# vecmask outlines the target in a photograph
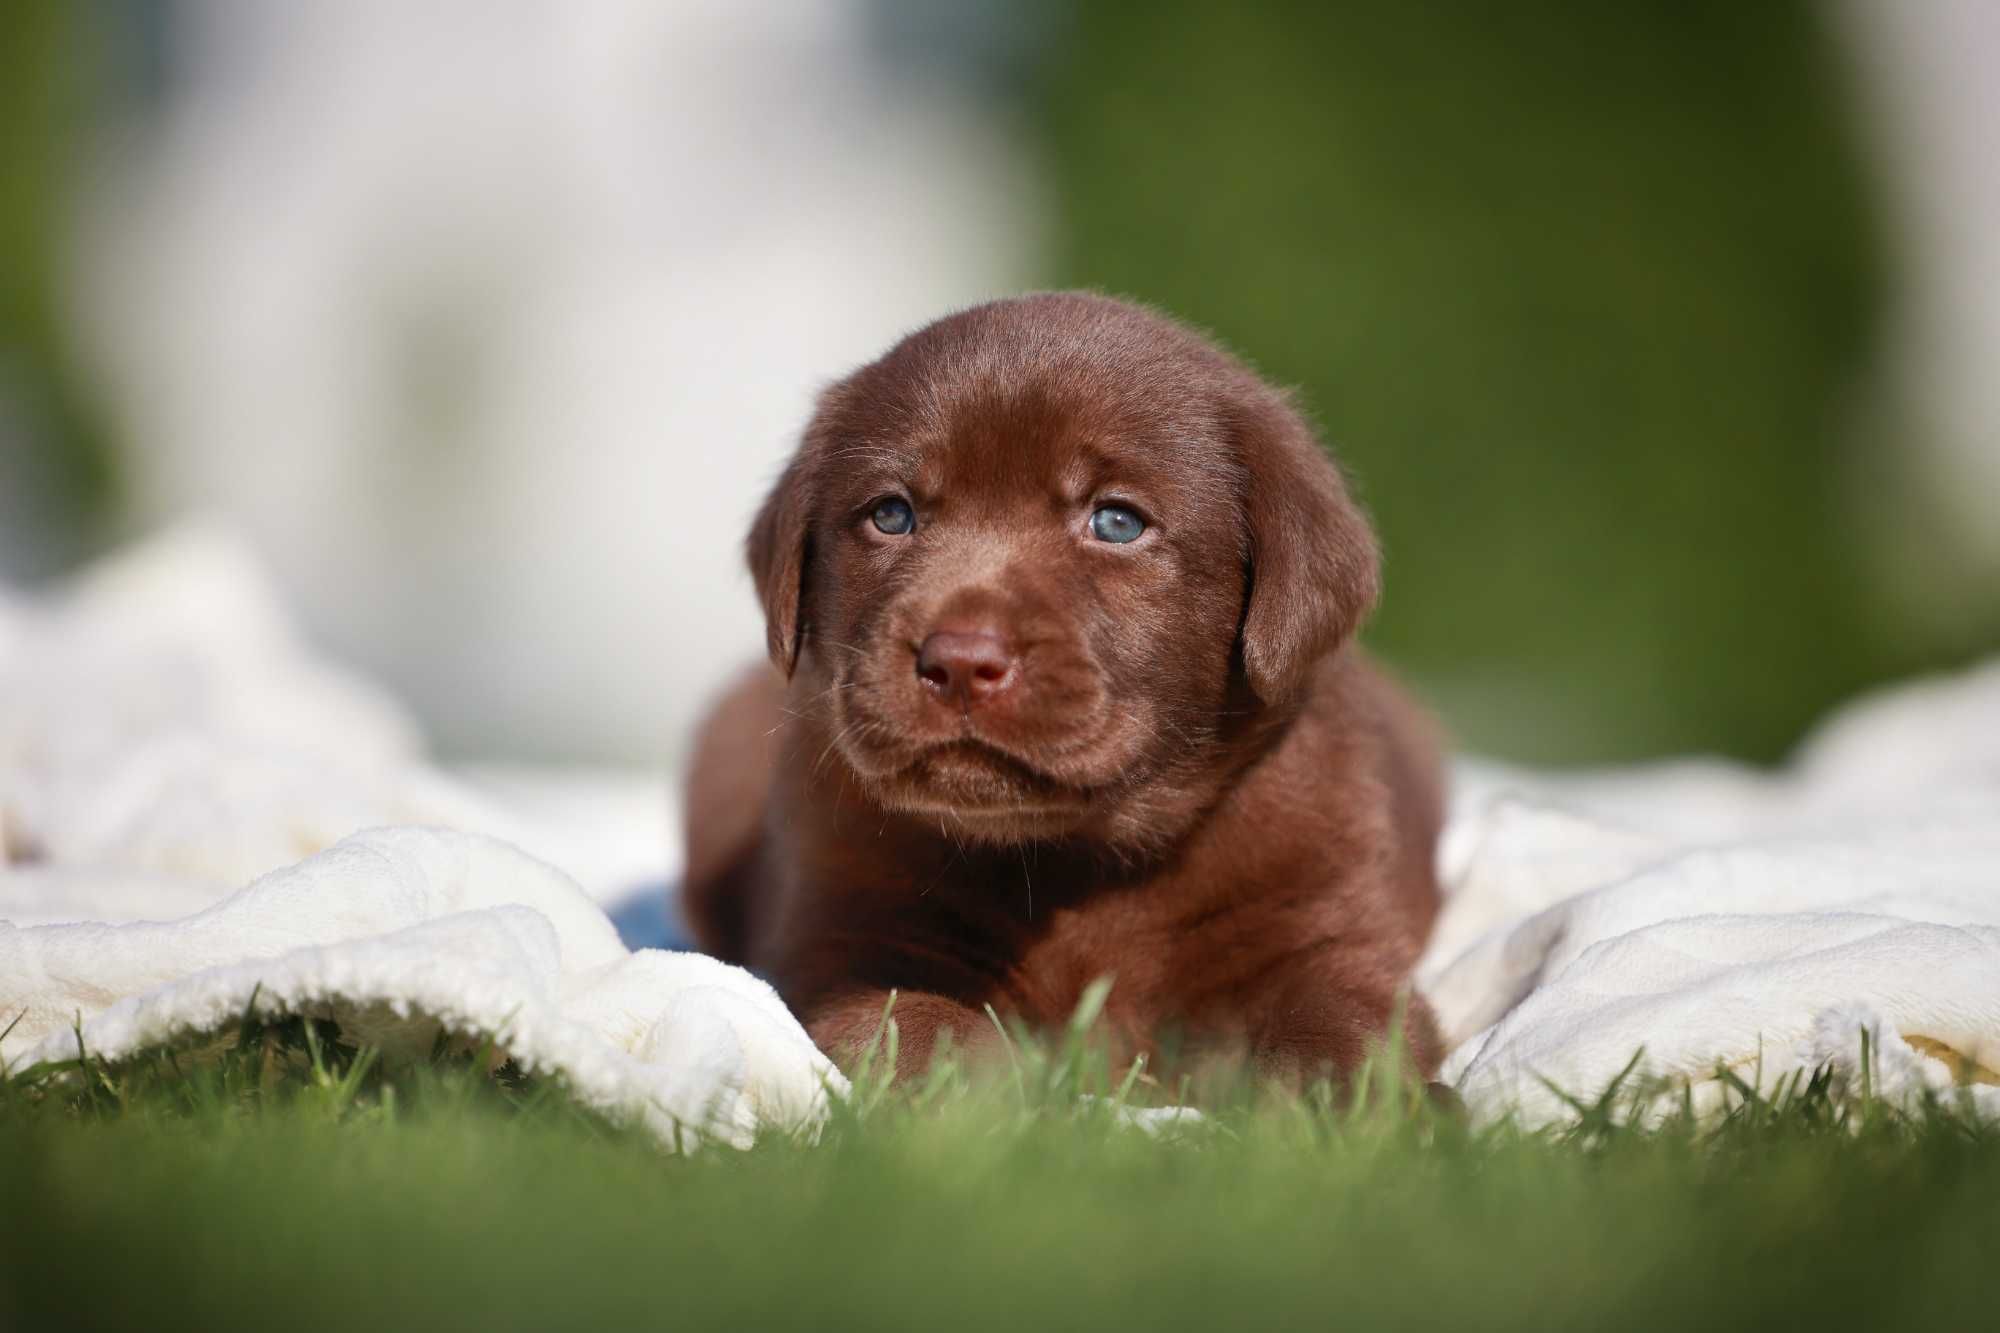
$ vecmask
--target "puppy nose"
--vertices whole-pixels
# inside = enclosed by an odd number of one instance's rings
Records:
[[[923,642],[917,655],[916,672],[928,685],[966,705],[985,700],[1009,688],[1015,680],[1015,658],[1005,639],[989,630],[932,632]]]

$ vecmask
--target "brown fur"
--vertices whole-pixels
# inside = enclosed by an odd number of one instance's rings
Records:
[[[1438,903],[1430,864],[1440,813],[1437,752],[1425,719],[1348,641],[1377,596],[1374,538],[1331,463],[1286,398],[1192,332],[1149,311],[1094,295],[1049,294],[993,303],[937,321],[829,390],[752,529],[749,546],[776,667],[744,678],[703,727],[689,786],[687,908],[702,947],[766,973],[830,1055],[848,1060],[873,1037],[893,988],[903,1072],[924,1068],[941,1033],[976,1049],[995,1037],[984,1006],[1039,1027],[1061,1024],[1093,978],[1114,976],[1106,1023],[1131,1053],[1153,1051],[1168,1034],[1248,1052],[1263,1070],[1292,1079],[1348,1072],[1386,1032]],[[1128,546],[1093,539],[1089,515],[1109,500],[1139,511],[1148,530]],[[1412,996],[1405,1028],[1424,1073],[1439,1059],[1430,1011]],[[869,516],[887,495],[913,504],[915,531],[885,536]]]

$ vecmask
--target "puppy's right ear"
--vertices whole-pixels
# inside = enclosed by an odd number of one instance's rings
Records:
[[[1308,679],[1314,663],[1353,635],[1378,598],[1378,558],[1373,531],[1348,493],[1343,478],[1300,415],[1283,396],[1259,384],[1240,393],[1231,410],[1245,469],[1249,564],[1249,596],[1240,631],[1240,653],[1247,680],[1259,698],[1272,703],[1295,695]]]
[[[767,648],[772,661],[789,679],[794,672],[806,629],[803,594],[809,539],[801,461],[796,455],[787,465],[756,515],[747,542],[748,563],[764,608],[767,631]]]

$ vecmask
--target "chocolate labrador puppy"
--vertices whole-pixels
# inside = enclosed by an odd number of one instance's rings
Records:
[[[1431,861],[1441,810],[1438,764],[1428,725],[1350,641],[1378,595],[1376,544],[1337,471],[1286,397],[1192,331],[1143,308],[1090,294],[1042,294],[984,305],[937,321],[830,388],[754,524],[748,546],[773,660],[723,698],[699,737],[687,807],[687,911],[703,948],[766,974],[829,1055],[849,1060],[875,1036],[893,988],[901,1073],[924,1070],[943,1033],[961,1050],[997,1040],[985,1006],[1034,1026],[1061,1025],[1095,977],[1114,977],[1104,1017],[1125,1052],[1225,1048],[1290,1081],[1349,1072],[1389,1030],[1438,902]],[[1425,1075],[1440,1054],[1429,1009],[1409,996],[1404,1028]]]

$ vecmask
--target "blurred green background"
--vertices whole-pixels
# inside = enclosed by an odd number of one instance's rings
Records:
[[[1829,706],[1872,683],[1965,660],[2000,643],[2000,609],[1928,627],[1901,611],[1865,511],[1894,498],[1868,481],[1906,429],[1877,374],[1896,269],[1847,67],[1818,6],[1795,3],[1530,3],[1503,7],[1161,0],[1064,6],[878,4],[870,13],[885,56],[975,83],[994,117],[1021,134],[1045,181],[1044,285],[1089,285],[1153,302],[1215,333],[1277,380],[1297,387],[1377,517],[1387,553],[1387,596],[1369,640],[1434,700],[1467,746],[1532,761],[1597,761],[1695,749],[1774,760]],[[114,531],[120,481],[89,391],[66,354],[56,295],[65,160],[72,139],[130,74],[132,43],[100,29],[139,30],[127,9],[15,0],[0,38],[0,310],[17,417],[1,482],[18,492],[0,516],[36,536],[9,542],[15,572],[57,567]]]
[[[0,572],[39,574],[62,566],[95,543],[116,503],[114,464],[62,327],[59,293],[69,165],[101,89],[105,47],[88,11],[49,0],[21,0],[0,7]]]
[[[1830,704],[1868,683],[1943,659],[1958,645],[1909,643],[1872,607],[1852,536],[1849,454],[1869,445],[1854,414],[1885,308],[1886,259],[1834,52],[1809,5],[1702,3],[1345,6],[1290,2],[1229,7],[1172,1],[1085,7],[1051,71],[1040,119],[1057,179],[1059,279],[1140,294],[1214,330],[1278,380],[1298,386],[1375,512],[1387,551],[1387,596],[1370,638],[1382,654],[1415,675],[1474,745],[1536,760],[1598,759],[1691,748],[1772,759]]]

